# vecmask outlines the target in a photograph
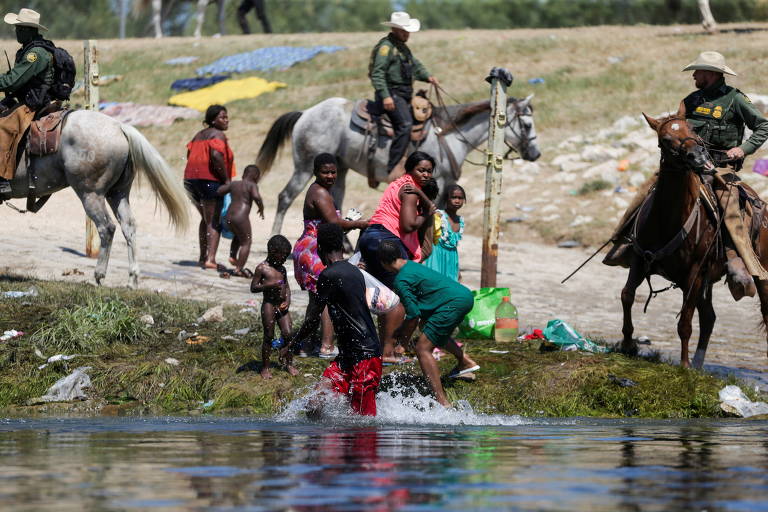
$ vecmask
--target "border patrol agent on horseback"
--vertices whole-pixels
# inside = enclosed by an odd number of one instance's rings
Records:
[[[738,300],[745,296],[754,296],[756,289],[753,278],[768,280],[768,273],[762,266],[753,248],[749,231],[745,224],[740,205],[739,180],[735,172],[741,169],[745,157],[756,152],[768,138],[768,121],[743,93],[736,88],[726,85],[724,75],[737,76],[735,72],[725,64],[725,58],[718,52],[708,51],[700,54],[696,60],[681,71],[694,71],[693,76],[697,90],[689,95],[681,102],[687,121],[693,130],[704,142],[716,166],[720,168],[714,177],[713,188],[719,200],[727,232],[725,247],[728,274],[727,281],[733,297]],[[623,243],[622,234],[631,219],[657,180],[655,175],[643,185],[624,216],[612,238],[617,243],[604,260],[605,264],[625,266],[627,250]],[[743,142],[745,126],[752,130],[751,136]]]
[[[18,14],[12,13],[6,14],[4,18],[5,23],[15,26],[16,38],[22,46],[17,53],[13,68],[0,76],[0,90],[6,94],[6,98],[1,102],[0,125],[0,200],[10,199],[11,191],[9,180],[13,178],[15,171],[19,141],[33,120],[36,112],[49,104],[53,99],[49,91],[54,82],[54,70],[53,55],[42,46],[47,43],[39,33],[48,29],[40,23],[40,14],[30,9],[23,8]]]
[[[438,85],[438,81],[419,60],[414,57],[406,44],[411,33],[419,31],[420,23],[418,19],[411,18],[406,12],[393,12],[389,22],[382,22],[382,25],[391,27],[391,32],[374,46],[369,63],[369,76],[375,91],[375,98],[378,109],[386,111],[392,123],[394,135],[390,148],[387,169],[388,173],[392,172],[406,152],[413,123],[410,105],[413,94],[413,80],[419,80]]]

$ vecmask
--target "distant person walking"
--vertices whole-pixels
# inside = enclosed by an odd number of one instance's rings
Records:
[[[261,23],[264,33],[272,33],[272,29],[266,13],[265,2],[264,0],[243,0],[237,10],[237,14],[238,22],[244,34],[251,34],[250,26],[247,19],[247,15],[250,10],[254,9],[257,17]]]
[[[197,133],[187,145],[188,153],[184,176],[184,185],[195,207],[201,215],[199,230],[200,255],[198,262],[203,269],[217,269],[216,254],[220,238],[220,213],[223,199],[217,193],[220,186],[229,183],[235,174],[234,157],[224,133],[228,128],[229,120],[226,108],[220,105],[211,105],[206,112],[204,122],[207,127]]]

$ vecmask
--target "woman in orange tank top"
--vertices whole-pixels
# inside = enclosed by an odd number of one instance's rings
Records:
[[[211,105],[206,111],[204,123],[207,127],[197,133],[187,145],[187,162],[184,174],[184,184],[195,207],[201,215],[201,221],[199,227],[199,240],[200,248],[199,265],[205,269],[212,268],[217,270],[216,254],[220,237],[220,213],[223,199],[217,195],[218,188],[231,180],[235,173],[233,154],[223,132],[228,129],[229,120],[226,108],[220,105]]]

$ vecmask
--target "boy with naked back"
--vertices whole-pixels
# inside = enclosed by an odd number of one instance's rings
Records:
[[[252,293],[263,293],[263,300],[261,310],[263,333],[261,376],[266,379],[271,378],[270,363],[270,355],[275,332],[275,321],[278,323],[283,339],[287,341],[291,339],[292,329],[291,319],[289,311],[290,303],[290,290],[287,279],[287,275],[284,263],[291,252],[291,244],[283,235],[275,235],[267,243],[267,258],[255,268],[250,288]],[[288,362],[286,369],[293,376],[298,374],[297,370]]]
[[[257,184],[260,177],[260,169],[254,165],[248,165],[244,170],[242,180],[230,182],[219,187],[217,194],[221,196],[231,193],[231,203],[228,209],[225,219],[227,226],[234,235],[230,252],[230,263],[234,265],[235,269],[232,275],[239,277],[252,278],[251,272],[245,268],[250,251],[252,239],[252,231],[249,216],[253,202],[256,203],[260,217],[264,219],[264,208]]]

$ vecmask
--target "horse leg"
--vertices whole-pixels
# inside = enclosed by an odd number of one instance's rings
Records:
[[[697,304],[703,300],[702,295],[702,280],[695,277],[693,283],[689,283],[683,290],[689,290],[689,299],[684,301],[680,313],[678,324],[678,333],[681,343],[681,350],[680,363],[682,367],[689,368],[690,364],[688,356],[689,352],[688,346],[692,331],[692,318]]]
[[[631,310],[635,300],[636,289],[642,282],[645,276],[642,268],[642,264],[637,258],[633,258],[629,271],[629,275],[625,285],[621,293],[621,299],[623,311],[623,325],[622,330],[623,338],[621,344],[621,352],[628,355],[636,355],[638,351],[636,343],[633,338],[634,327],[633,327]]]
[[[289,207],[310,180],[312,176],[312,162],[310,158],[309,160],[295,162],[295,169],[291,178],[279,195],[277,210],[273,224],[271,236],[273,236],[280,233],[285,215]]]
[[[161,23],[162,0],[152,0],[152,22],[154,29],[155,34],[155,38],[163,38]]]
[[[225,13],[226,5],[226,0],[218,0],[217,5],[218,13],[217,11],[219,30],[219,34],[223,36],[226,34],[225,26],[225,22],[226,12]]]
[[[107,197],[110,206],[120,224],[122,231],[127,243],[128,251],[129,275],[129,287],[134,289],[138,287],[138,280],[140,271],[136,256],[136,223],[130,207],[128,191],[111,194]]]
[[[81,201],[88,216],[95,224],[99,235],[101,247],[98,258],[94,274],[96,282],[100,285],[106,274],[114,233],[116,228],[108,213],[104,197],[92,192],[81,194]]]
[[[768,281],[760,280],[756,280],[757,289],[760,300],[760,307],[761,311],[762,319],[761,323],[764,329],[768,330]]]
[[[716,316],[712,303],[712,284],[709,284],[704,290],[698,303],[697,308],[699,319],[699,326],[700,330],[699,339],[693,360],[693,367],[698,369],[702,368],[708,344],[715,324]]]

